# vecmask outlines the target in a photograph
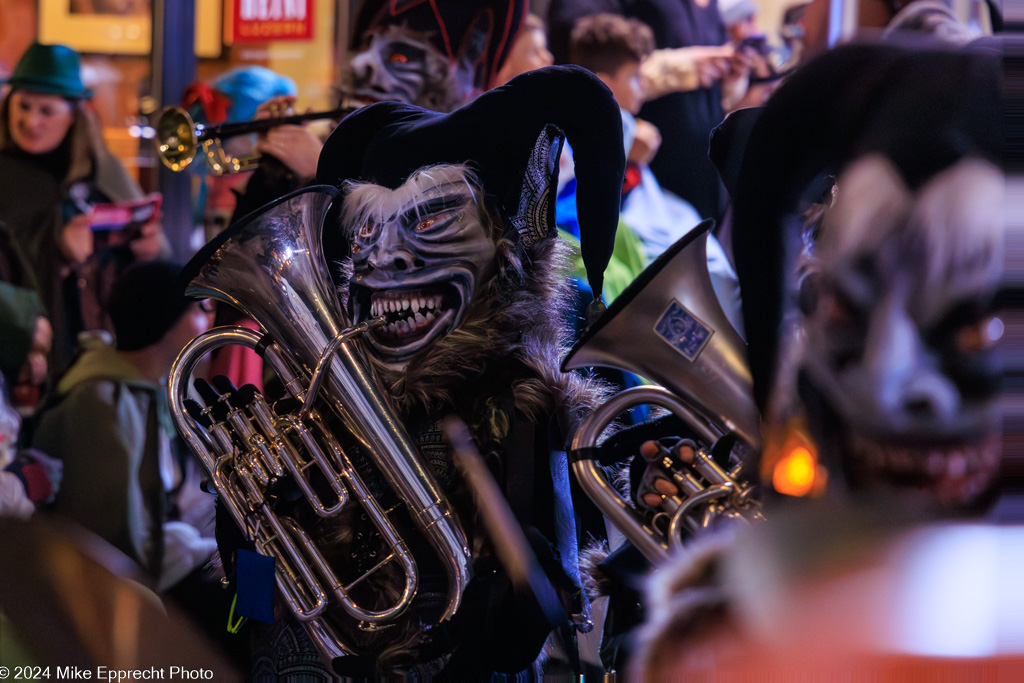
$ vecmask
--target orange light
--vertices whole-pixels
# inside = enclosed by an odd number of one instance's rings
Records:
[[[796,446],[779,460],[774,467],[772,478],[772,483],[775,490],[786,495],[797,496],[805,496],[811,493],[814,487],[817,464],[814,456],[805,446]]]

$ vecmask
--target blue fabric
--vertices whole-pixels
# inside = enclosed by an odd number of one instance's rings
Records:
[[[574,178],[568,181],[556,197],[555,212],[557,227],[579,239],[580,235],[576,203],[576,180]]]
[[[212,82],[212,87],[230,99],[231,103],[228,108],[226,121],[231,122],[252,120],[259,105],[274,97],[288,95],[293,96],[297,95],[297,87],[292,79],[260,66],[247,66],[237,68],[227,72]]]
[[[274,621],[275,559],[240,548],[237,553],[237,595],[236,614],[270,624]]]

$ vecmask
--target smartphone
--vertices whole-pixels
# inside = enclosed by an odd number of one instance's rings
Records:
[[[111,231],[136,229],[158,216],[163,196],[159,193],[152,193],[141,199],[117,203],[110,203],[96,204],[91,207],[91,226],[94,231]]]

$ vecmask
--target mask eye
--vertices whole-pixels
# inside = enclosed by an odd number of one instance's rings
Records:
[[[416,65],[423,62],[425,58],[425,52],[416,46],[404,43],[394,43],[389,45],[385,53],[384,61],[391,66],[411,68]]]
[[[459,209],[452,209],[421,219],[413,228],[414,232],[424,232],[436,227],[449,224],[453,220],[458,220],[461,216]]]
[[[999,317],[991,316],[971,324],[965,325],[954,333],[954,341],[957,351],[966,354],[976,354],[989,348],[1003,335],[1004,325]]]
[[[367,222],[365,223],[358,229],[357,236],[361,238],[366,238],[370,237],[374,234],[376,227],[375,223],[371,220],[367,220]]]

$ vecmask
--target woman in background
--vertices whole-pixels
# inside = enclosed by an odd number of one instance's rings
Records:
[[[100,125],[88,107],[92,93],[81,81],[79,54],[66,46],[33,43],[20,59],[7,83],[9,90],[0,102],[0,222],[5,223],[12,247],[20,252],[29,268],[13,284],[38,290],[54,331],[49,375],[53,377],[67,366],[75,350],[77,334],[86,329],[106,327],[101,282],[111,278],[99,276],[103,270],[117,270],[132,261],[152,259],[168,249],[156,215],[131,234],[121,236],[123,243],[94,254],[97,246],[91,219],[92,205],[142,199],[141,189],[102,141]]]

